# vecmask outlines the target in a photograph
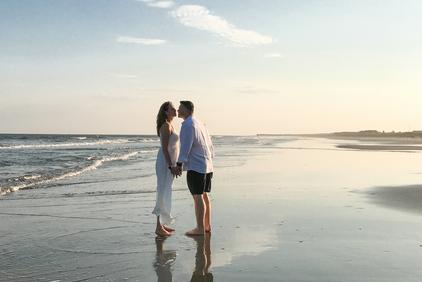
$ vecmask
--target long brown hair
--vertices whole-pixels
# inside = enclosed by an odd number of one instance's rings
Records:
[[[167,116],[166,112],[169,108],[170,104],[171,105],[173,104],[169,101],[167,101],[162,104],[157,115],[156,125],[157,135],[160,136],[160,132],[159,132],[161,127],[167,120]]]

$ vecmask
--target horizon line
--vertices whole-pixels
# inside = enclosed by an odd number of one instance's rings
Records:
[[[338,133],[362,133],[366,131],[376,131],[380,133],[407,133],[422,132],[422,130],[417,130],[397,131],[393,130],[389,131],[381,130],[367,130],[347,131],[344,130],[340,131],[323,132],[303,133],[298,133],[300,132],[292,133],[260,133],[238,134],[211,134],[211,136],[246,136],[269,135],[320,135]],[[18,133],[4,132],[0,132],[0,135],[58,135],[81,136],[94,136],[98,135],[119,136],[158,136],[154,133],[24,133],[20,132]]]

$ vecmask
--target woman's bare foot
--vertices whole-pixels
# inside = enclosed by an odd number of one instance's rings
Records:
[[[171,236],[172,234],[164,229],[165,228],[157,228],[155,232],[156,235],[163,237]]]
[[[170,232],[174,232],[176,230],[172,228],[167,226],[163,225],[163,227],[166,231]]]
[[[197,228],[193,229],[185,233],[185,235],[190,236],[204,236],[205,234],[205,230],[201,230]]]
[[[206,234],[207,233],[211,233],[211,227],[209,227],[205,229]]]

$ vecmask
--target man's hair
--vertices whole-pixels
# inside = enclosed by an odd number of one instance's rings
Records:
[[[180,105],[181,104],[192,113],[194,112],[194,104],[190,101],[180,101]]]

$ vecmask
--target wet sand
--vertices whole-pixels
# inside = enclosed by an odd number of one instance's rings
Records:
[[[184,232],[194,227],[193,203],[187,189],[184,177],[175,182],[173,198],[173,211],[176,218],[176,234],[164,240],[157,240],[154,233],[155,219],[151,212],[155,202],[155,193],[136,190],[139,185],[154,187],[155,177],[131,178],[126,176],[131,168],[123,167],[109,171],[107,167],[91,172],[113,178],[108,182],[94,183],[78,181],[48,188],[48,197],[41,191],[21,191],[0,200],[0,281],[243,281],[420,281],[422,277],[420,262],[422,258],[422,215],[415,210],[421,195],[419,185],[412,187],[412,183],[420,183],[422,154],[417,153],[357,151],[337,148],[338,142],[331,140],[297,138],[288,143],[246,150],[242,156],[217,158],[212,194],[213,216],[213,232],[209,239],[195,239],[184,236]],[[118,187],[125,187],[126,193],[90,194],[89,190],[114,191]],[[374,189],[370,187],[393,187]],[[310,148],[305,150],[293,148]]]
[[[407,185],[404,186],[377,187],[369,190],[368,192],[370,200],[375,203],[383,206],[393,208],[404,211],[417,213],[418,214],[422,214],[422,185]]]

